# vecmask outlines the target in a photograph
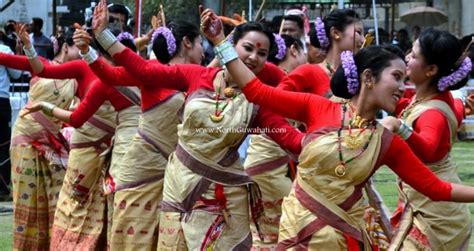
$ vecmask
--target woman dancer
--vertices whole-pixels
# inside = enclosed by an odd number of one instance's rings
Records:
[[[348,9],[342,10],[334,10],[322,20],[318,17],[315,22],[315,32],[310,33],[315,37],[312,38],[313,46],[321,49],[321,53],[326,54],[326,59],[321,63],[317,65],[307,64],[299,67],[285,77],[279,85],[279,88],[286,90],[298,92],[307,92],[327,97],[331,96],[329,85],[329,81],[332,77],[335,71],[340,64],[340,55],[342,51],[349,50],[356,52],[360,49],[364,41],[363,32],[363,25],[358,14],[354,10]],[[318,81],[314,81],[315,78],[320,79],[322,71],[326,74],[325,80]]]
[[[457,130],[463,119],[463,106],[457,107],[450,91],[458,89],[465,85],[472,67],[471,60],[463,55],[461,45],[456,37],[447,32],[431,29],[426,29],[415,42],[412,50],[407,57],[407,75],[416,87],[416,94],[411,100],[403,99],[398,107],[399,119],[388,117],[381,123],[394,132],[401,134],[416,155],[440,178],[447,181],[460,184],[461,181],[457,173],[457,168],[450,156],[450,151],[457,134]],[[411,249],[456,250],[467,250],[471,232],[471,226],[470,213],[467,205],[450,202],[434,202],[404,182],[400,182],[400,199],[398,207],[392,219],[394,226],[398,231],[394,240],[398,248]]]
[[[342,66],[338,68],[331,82],[331,88],[335,95],[351,100],[343,103],[335,103],[316,95],[290,92],[277,89],[262,84],[251,71],[244,68],[236,53],[225,41],[215,48],[216,53],[250,100],[290,118],[305,122],[308,126],[309,133],[303,142],[303,149],[300,155],[297,178],[290,194],[283,202],[283,213],[280,226],[279,249],[301,248],[316,249],[326,247],[358,250],[362,245],[365,250],[370,250],[373,243],[367,233],[363,219],[364,203],[361,190],[364,184],[377,168],[384,164],[388,166],[407,183],[433,200],[439,200],[465,202],[474,200],[474,189],[469,187],[440,180],[423,165],[401,138],[389,132],[376,122],[375,115],[381,109],[393,112],[403,92],[404,87],[403,83],[405,67],[402,54],[390,47],[371,46],[362,50],[354,57],[350,51],[341,54]],[[218,44],[225,39],[223,34],[215,34],[210,31],[219,31],[220,24],[215,14],[210,9],[203,12],[205,30],[212,42]],[[409,170],[405,168],[405,163],[412,163]]]
[[[61,132],[62,127],[60,121],[42,114],[33,114],[23,117],[19,117],[13,127],[11,149],[10,148],[12,167],[14,223],[13,250],[49,250],[50,234],[59,193],[66,171],[69,147]],[[74,100],[74,95],[77,84],[74,79],[59,80],[34,77],[30,80],[29,102],[46,101],[67,110]],[[50,63],[55,65],[78,58],[78,50],[73,43],[72,31],[67,33],[58,41],[59,51]],[[21,68],[25,70],[30,68],[27,58]],[[3,53],[0,57],[0,65],[8,60]]]
[[[184,102],[184,93],[174,90],[159,88],[152,81],[144,82],[138,81],[120,67],[112,68],[99,60],[90,66],[100,78],[112,84],[135,85],[140,88],[143,101],[138,132],[133,139],[124,158],[128,161],[122,163],[120,170],[113,179],[107,182],[107,190],[115,193],[114,212],[112,230],[111,250],[156,250],[158,242],[159,206],[162,196],[163,177],[169,155],[175,149],[177,142],[177,126],[179,122],[179,114]],[[187,64],[200,64],[202,59],[203,51],[201,44],[201,39],[198,28],[189,22],[178,21],[170,23],[167,27],[160,27],[155,30],[152,41],[153,50],[160,64],[168,65]],[[79,33],[88,38],[88,34],[83,32]],[[130,82],[122,80],[131,78]],[[158,63],[153,59],[152,63]]]
[[[290,160],[288,153],[284,150],[275,142],[263,133],[259,135],[251,135],[249,146],[244,164],[244,168],[246,172],[259,186],[262,192],[262,197],[265,214],[261,220],[260,229],[263,239],[262,241],[257,230],[252,224],[251,229],[253,237],[253,250],[275,250],[278,238],[278,230],[281,214],[281,205],[283,198],[288,195],[291,187],[292,181],[288,174],[289,174],[288,164]],[[293,38],[287,35],[275,35],[275,42],[277,45],[277,52],[271,56],[271,61],[275,63],[287,73],[306,62],[306,58],[301,41]]]
[[[148,82],[160,80],[159,86],[178,89],[189,92],[183,115],[183,122],[178,127],[178,145],[175,152],[170,157],[165,178],[160,229],[166,224],[159,237],[159,248],[177,248],[185,239],[187,247],[192,250],[213,247],[226,250],[234,248],[251,248],[251,239],[248,207],[250,191],[251,207],[259,211],[258,191],[248,176],[243,173],[243,169],[238,159],[237,148],[244,137],[254,114],[253,107],[238,90],[228,86],[229,80],[221,69],[187,65],[166,66],[147,62],[136,56],[116,41],[107,30],[103,30],[103,23],[108,19],[104,0],[96,8],[95,20],[98,25],[95,31],[101,44],[114,56],[115,61],[126,67],[129,72]],[[265,32],[260,24],[250,23],[241,26],[234,34],[234,39],[241,54],[250,69],[256,72],[261,72],[269,51],[272,34]],[[299,138],[285,121],[265,111],[259,111],[256,120],[263,127],[286,129],[293,134],[277,133],[270,134],[282,138],[287,137],[298,142]],[[299,145],[292,149],[297,152]],[[256,220],[258,215],[254,214]]]

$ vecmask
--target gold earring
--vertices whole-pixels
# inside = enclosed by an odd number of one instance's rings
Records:
[[[374,85],[373,81],[367,80],[365,83],[367,88],[370,89],[372,89]]]
[[[335,40],[340,40],[340,36],[339,35],[335,35]]]
[[[426,73],[425,74],[426,77],[431,77],[431,73],[428,72]]]

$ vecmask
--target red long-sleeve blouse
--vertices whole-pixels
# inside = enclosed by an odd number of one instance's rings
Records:
[[[156,101],[153,100],[153,96],[157,95],[162,88],[178,90],[190,94],[199,89],[214,91],[213,82],[215,75],[222,69],[214,68],[209,68],[197,65],[172,65],[170,66],[148,61],[143,59],[127,48],[124,51],[115,55],[114,59],[117,64],[124,66],[129,73],[139,79],[143,83],[140,87],[142,91],[142,103],[147,107],[152,106]],[[270,130],[267,134],[283,147],[296,154],[301,151],[301,140],[304,135],[300,132],[291,127],[285,119],[268,111],[260,109],[255,121],[258,126],[265,128],[278,128],[282,130]],[[280,81],[275,77],[277,73],[283,77],[284,73],[276,67],[272,68],[266,64],[267,69],[263,70],[261,74],[262,81],[270,81],[275,85]],[[90,67],[104,70],[105,68],[100,66],[100,60],[90,66]],[[108,72],[113,75],[118,76],[122,73],[115,71],[114,73]],[[109,81],[106,83],[115,84]],[[287,133],[280,133],[284,131]],[[278,72],[272,69],[278,70]]]
[[[330,92],[330,80],[325,71],[318,65],[306,64],[298,67],[293,71],[284,77],[277,87],[280,89],[296,92],[305,92],[314,94],[322,96],[327,96]]]
[[[435,109],[429,109],[421,114],[413,123],[413,133],[406,141],[418,158],[425,163],[434,163],[444,158],[449,152],[451,148],[451,133],[447,118],[442,112]],[[455,114],[459,126],[463,120],[464,108],[461,101],[455,101],[449,91],[443,92],[432,99],[446,102]],[[400,116],[402,112],[410,103],[412,99],[402,99],[397,106],[396,112],[397,116]]]
[[[73,111],[71,115],[69,124],[74,127],[77,128],[81,127],[100,107],[105,101],[109,100],[116,111],[120,111],[131,106],[132,104],[129,100],[124,97],[121,93],[114,88],[110,86],[103,84],[99,79],[95,79],[92,84],[90,88],[87,92],[85,96],[81,101],[78,107]]]
[[[291,92],[272,87],[262,84],[258,78],[253,78],[242,91],[250,101],[272,110],[283,116],[306,123],[308,127],[308,132],[325,127],[334,127],[338,128],[342,114],[341,104],[334,103],[323,97],[317,95],[306,93]],[[399,137],[395,134],[387,152],[380,163],[388,166],[409,185],[434,200],[449,200],[451,197],[451,191],[452,187],[450,183],[440,180],[428,169],[424,165],[414,154],[406,143]],[[410,163],[410,168],[406,168],[406,163]]]
[[[50,64],[50,61],[40,58],[43,63],[43,71],[37,74],[39,77],[55,79],[76,79],[78,83],[78,88],[75,94],[81,99],[81,103],[77,109],[72,114],[70,118],[70,124],[76,128],[81,126],[97,111],[104,101],[109,100],[116,111],[119,111],[132,105],[132,103],[114,88],[107,85],[103,85],[101,82],[88,66],[86,62],[82,60],[74,60],[58,65]],[[18,56],[0,53],[0,63],[4,62],[13,68],[28,71],[32,71],[29,61],[26,56]],[[119,79],[122,81],[126,81],[130,79]]]

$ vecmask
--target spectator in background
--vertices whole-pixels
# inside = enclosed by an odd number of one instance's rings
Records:
[[[296,39],[300,39],[303,37],[304,39],[304,24],[303,20],[300,16],[294,15],[289,15],[284,17],[283,26],[281,35],[288,35]]]
[[[382,28],[378,28],[379,42],[381,44],[390,44],[390,38],[389,34],[386,30]]]
[[[398,42],[396,45],[405,53],[412,48],[412,45],[409,39],[409,35],[407,30],[405,29],[400,29],[398,32]]]
[[[53,44],[51,40],[46,36],[42,33],[43,21],[41,18],[35,17],[33,17],[29,29],[31,43],[32,43],[38,55],[47,59],[52,60],[54,56],[53,48]]]
[[[126,6],[122,4],[115,4],[113,3],[108,5],[109,17],[109,26],[112,30],[117,29],[121,31],[125,31],[126,27],[128,26],[131,13],[130,9]]]
[[[9,154],[11,131],[10,125],[11,121],[11,114],[12,114],[9,97],[10,78],[18,79],[21,75],[21,71],[10,69],[0,65],[0,199],[10,195],[9,188],[11,176],[10,158]],[[12,50],[7,46],[3,44],[0,44],[0,52],[3,53],[14,54]]]
[[[4,27],[5,36],[2,39],[3,44],[7,45],[16,55],[17,52],[16,48],[17,42],[17,37],[15,31],[16,21],[12,20],[8,20]]]

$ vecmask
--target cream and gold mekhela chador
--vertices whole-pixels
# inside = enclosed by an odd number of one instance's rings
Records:
[[[256,109],[242,94],[236,96],[228,104],[223,113],[223,121],[215,122],[210,119],[210,115],[215,113],[215,94],[209,90],[199,89],[187,97],[184,113],[184,121],[178,127],[178,145],[175,152],[170,156],[164,183],[160,223],[159,250],[250,250],[252,243],[252,238],[250,230],[249,207],[261,209],[257,206],[259,191],[245,172],[239,160],[237,150],[245,136]],[[225,96],[221,101],[221,107],[226,101]]]
[[[348,243],[363,244],[365,250],[371,250],[371,242],[368,236],[363,218],[366,205],[362,196],[362,189],[367,180],[378,167],[378,163],[387,151],[391,141],[392,134],[382,128],[379,123],[366,150],[357,158],[346,165],[346,172],[343,177],[336,176],[335,169],[340,163],[339,158],[337,129],[324,129],[316,131],[306,136],[302,152],[299,157],[299,162],[297,176],[290,193],[283,201],[279,237],[278,250],[347,250]],[[357,155],[362,147],[351,151],[343,140],[342,147],[345,160]],[[366,143],[370,135],[370,130],[366,130],[360,134]],[[342,139],[348,134],[348,130],[342,130]],[[352,133],[357,133],[361,130],[352,129]]]
[[[13,250],[49,250],[50,234],[58,197],[66,170],[68,155],[68,144],[61,133],[61,122],[40,112],[36,112],[17,119],[13,129],[10,153],[11,158],[13,193],[14,223]],[[76,84],[75,80],[58,80],[39,78],[33,78],[30,83],[29,98],[29,104],[43,101],[51,103],[63,109],[68,109],[74,99]]]
[[[128,150],[124,156],[124,160],[118,168],[110,172],[112,179],[107,179],[107,192],[114,192],[114,204],[110,245],[111,250],[156,250],[158,237],[159,211],[159,206],[162,196],[163,179],[168,157],[176,148],[177,140],[177,125],[179,121],[179,111],[184,103],[184,95],[180,92],[176,93],[140,115],[138,131],[128,146]]]
[[[249,146],[247,150],[247,158],[245,159],[244,166],[246,172],[259,186],[261,190],[264,209],[265,213],[260,222],[260,234],[263,235],[263,241],[261,240],[258,232],[254,225],[250,225],[253,237],[253,250],[275,250],[278,240],[278,236],[281,213],[281,205],[284,197],[288,196],[293,181],[288,177],[288,163],[291,159],[286,152],[274,141],[264,134],[259,135],[251,135]]]
[[[471,219],[469,210],[466,204],[450,202],[433,202],[427,197],[416,191],[405,183],[400,182],[400,202],[403,203],[403,213],[398,231],[394,238],[392,245],[392,249],[402,248],[406,250],[414,249],[419,250],[467,250],[471,233]],[[451,133],[451,143],[454,143],[458,126],[457,120],[452,110],[445,102],[438,100],[431,100],[417,105],[410,112],[404,119],[405,123],[411,127],[418,117],[424,112],[430,109],[435,109],[441,112],[447,118]],[[460,184],[461,181],[457,173],[457,167],[448,153],[444,158],[436,163],[426,164],[439,178],[446,181]]]
[[[103,250],[106,246],[106,201],[102,186],[105,163],[105,156],[101,155],[109,146],[109,144],[115,132],[117,114],[108,100],[99,109],[82,127],[75,130],[72,136],[70,150],[68,166],[63,185],[60,192],[53,225],[50,250]]]

